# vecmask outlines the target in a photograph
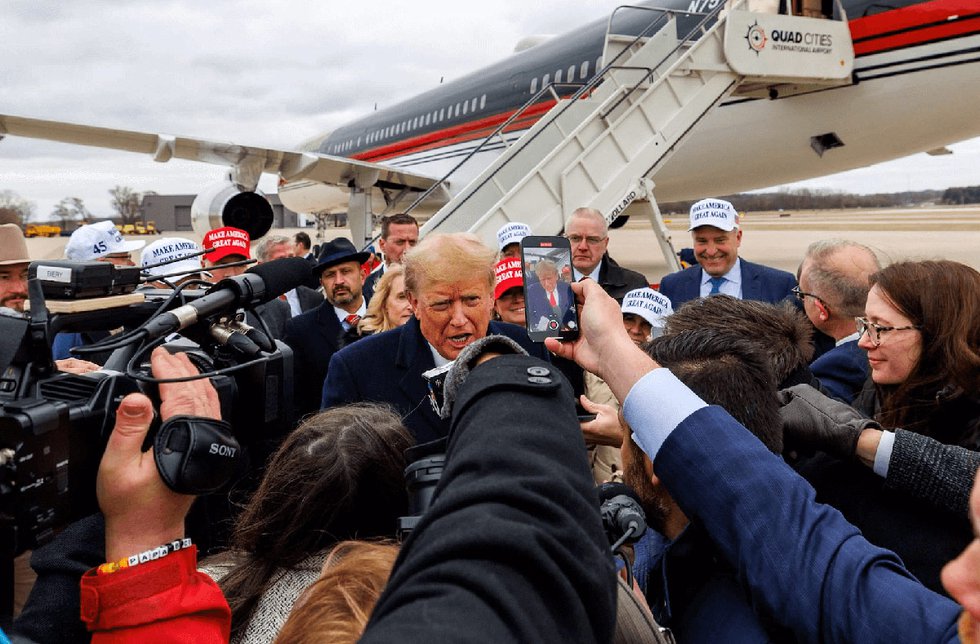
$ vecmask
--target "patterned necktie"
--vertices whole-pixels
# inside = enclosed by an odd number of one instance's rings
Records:
[[[557,307],[557,303],[554,291],[550,292],[549,297],[550,303],[552,307]]]
[[[355,314],[351,314],[345,317],[345,322],[350,329],[356,326],[362,317],[356,314]]]
[[[726,281],[726,277],[712,277],[708,279],[711,283],[711,289],[708,295],[720,294],[720,286]]]

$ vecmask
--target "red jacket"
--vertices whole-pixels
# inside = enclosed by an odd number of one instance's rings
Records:
[[[160,559],[106,575],[97,575],[94,568],[83,575],[81,583],[81,618],[93,634],[92,644],[132,642],[146,643],[159,642],[228,643],[230,635],[230,608],[216,583],[208,576],[196,570],[196,546],[167,555]]]

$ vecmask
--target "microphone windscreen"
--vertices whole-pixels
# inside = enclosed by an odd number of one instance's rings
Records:
[[[298,257],[289,257],[261,263],[249,269],[246,273],[255,274],[261,278],[265,286],[265,292],[262,302],[269,301],[309,281],[311,273],[311,265],[306,259]]]
[[[634,490],[624,483],[614,482],[606,482],[597,486],[600,504],[613,498],[620,495],[624,495],[629,497],[642,507],[640,499]]]

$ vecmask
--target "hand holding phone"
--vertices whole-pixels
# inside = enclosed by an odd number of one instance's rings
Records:
[[[535,342],[543,342],[545,338],[552,337],[565,341],[577,339],[579,332],[579,323],[574,294],[570,285],[572,272],[570,244],[567,239],[560,237],[527,236],[521,240],[521,258],[523,266],[525,305],[525,323],[530,339]]]

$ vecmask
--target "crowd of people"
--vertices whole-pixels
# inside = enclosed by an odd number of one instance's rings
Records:
[[[147,280],[164,289],[192,279],[206,284],[245,272],[253,264],[300,256],[309,262],[312,281],[247,312],[246,323],[266,329],[292,357],[296,427],[241,479],[252,481],[224,527],[201,541],[188,517],[195,499],[168,488],[143,445],[154,415],[221,419],[217,395],[207,378],[160,385],[159,409],[139,393],[121,402],[96,484],[101,514],[72,525],[31,556],[38,579],[13,629],[14,641],[376,642],[406,641],[783,642],[971,642],[980,630],[980,272],[947,260],[901,260],[885,265],[874,249],[851,240],[822,240],[808,247],[796,275],[742,259],[740,213],[725,199],[705,199],[693,205],[688,219],[695,264],[652,283],[611,258],[606,217],[587,207],[570,212],[563,233],[572,248],[568,266],[540,256],[526,263],[519,242],[533,231],[518,221],[502,226],[492,249],[470,234],[420,235],[417,221],[405,213],[383,218],[379,259],[340,236],[313,249],[308,236],[266,236],[254,244],[245,231],[228,227],[209,231],[200,245],[177,237],[131,243],[106,224],[83,226],[68,241],[66,258],[132,265],[137,249]],[[596,486],[610,481],[628,485],[650,526],[614,559]],[[12,228],[0,225],[0,304],[8,315],[23,315],[28,249]],[[576,303],[580,333],[576,340],[532,342],[528,334],[566,299]],[[101,366],[72,358],[71,349],[104,336],[62,333],[54,341],[60,367],[80,374]],[[150,362],[157,378],[188,377],[198,372],[185,355],[156,348]],[[435,487],[419,508],[422,480]]]

